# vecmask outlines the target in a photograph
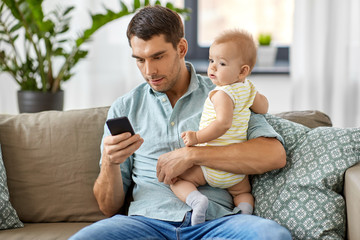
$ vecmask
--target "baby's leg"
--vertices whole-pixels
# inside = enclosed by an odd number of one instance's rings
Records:
[[[229,193],[233,196],[233,199],[235,206],[241,210],[243,214],[252,214],[254,205],[254,199],[251,193],[251,187],[249,181],[248,176],[244,176],[246,177],[239,183],[229,188],[228,189]]]
[[[205,222],[206,211],[208,207],[208,200],[206,196],[202,194],[197,190],[197,186],[204,185],[206,182],[201,169],[199,166],[195,166],[187,171],[179,177],[178,181],[170,186],[172,190],[177,197],[188,205],[193,209],[191,221],[191,224],[194,225]]]

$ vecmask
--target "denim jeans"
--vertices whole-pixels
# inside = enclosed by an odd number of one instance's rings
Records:
[[[170,222],[147,218],[140,216],[130,216],[116,215],[111,218],[102,220],[84,228],[74,235],[68,240],[118,240],[122,239],[131,240],[153,240],[168,239],[173,240],[218,239],[216,240],[234,239],[238,240],[253,239],[259,240],[264,239],[272,239],[276,240],[291,239],[289,231],[275,222],[252,215],[238,214],[224,217],[193,226],[190,225],[191,215],[189,211],[182,222]]]

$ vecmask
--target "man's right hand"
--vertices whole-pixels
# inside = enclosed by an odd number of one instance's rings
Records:
[[[119,165],[122,163],[140,147],[144,141],[138,134],[131,136],[131,133],[124,133],[114,136],[108,136],[104,138],[103,144],[103,148],[101,170],[99,175],[95,182],[93,190],[100,209],[107,217],[112,216],[118,212],[123,205],[125,197],[121,172]]]
[[[107,163],[111,164],[118,165],[122,163],[136,151],[141,146],[144,141],[144,139],[138,134],[133,135],[132,137],[130,133],[124,133],[119,135],[111,136],[111,135],[104,138],[103,147],[103,152],[104,156],[103,161],[107,161]]]

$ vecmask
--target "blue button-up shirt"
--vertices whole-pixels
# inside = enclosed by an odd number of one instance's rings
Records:
[[[166,184],[159,182],[156,176],[156,170],[157,160],[160,155],[184,146],[181,133],[188,130],[198,131],[199,124],[204,102],[209,92],[214,86],[210,79],[201,75],[197,75],[192,65],[187,63],[191,76],[190,84],[186,93],[178,100],[173,108],[166,94],[155,91],[146,83],[140,85],[114,102],[108,112],[108,119],[123,116],[127,116],[132,124],[134,129],[144,140],[142,146],[120,166],[123,180],[124,191],[127,192],[132,182],[136,183],[133,190],[133,202],[131,202],[128,214],[145,216],[151,218],[169,221],[181,221],[187,211],[192,210],[189,206],[177,198]],[[206,219],[209,220],[231,214],[234,206],[232,198],[226,190],[211,187],[207,185],[197,188],[210,199]],[[282,141],[281,137],[275,132],[262,115],[253,114],[250,119],[248,137],[249,139],[262,136],[269,137],[275,137]],[[110,134],[105,124],[104,129],[104,137]]]

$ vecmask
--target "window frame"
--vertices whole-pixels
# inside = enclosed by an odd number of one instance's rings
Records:
[[[197,71],[204,72],[204,63],[208,61],[209,47],[203,47],[198,44],[198,0],[184,0],[185,8],[191,8],[190,19],[185,22],[185,35],[189,46],[186,58],[187,61],[193,62],[196,69],[198,65]],[[255,66],[255,67],[252,73],[255,74],[290,74],[290,63],[289,59],[290,45],[282,45],[277,47],[278,51],[277,50],[276,61],[275,66],[271,67],[262,68]]]

